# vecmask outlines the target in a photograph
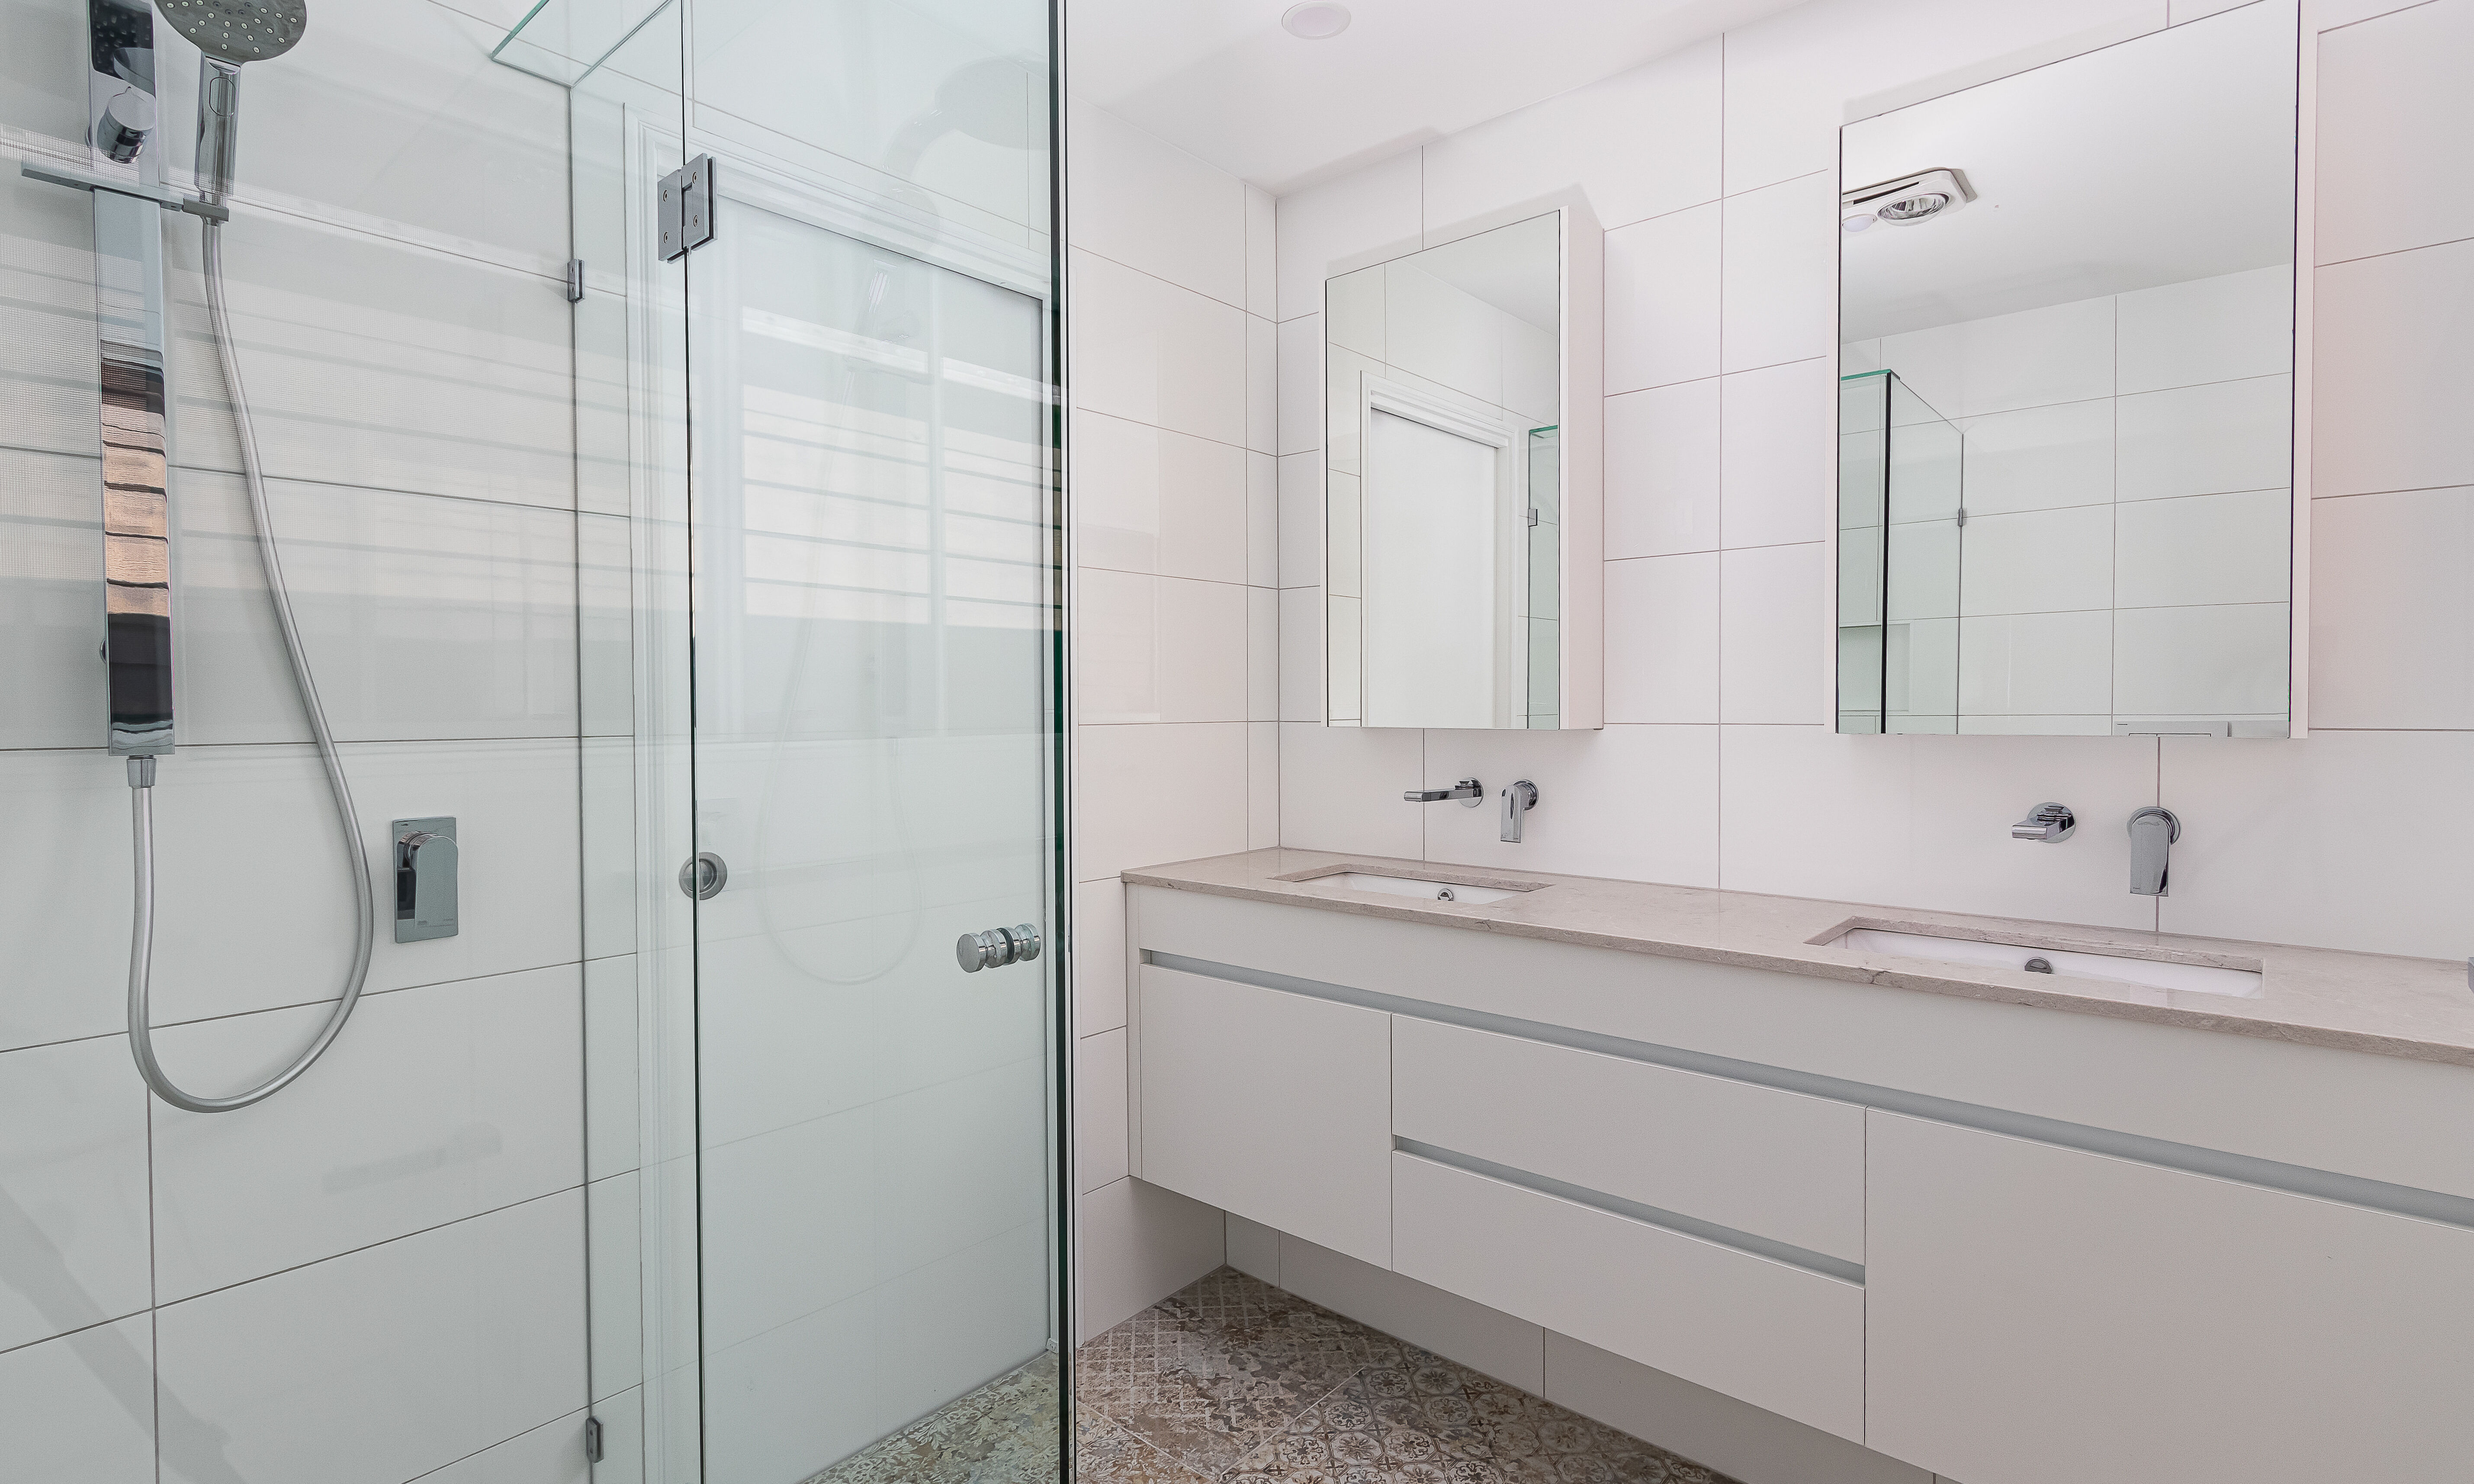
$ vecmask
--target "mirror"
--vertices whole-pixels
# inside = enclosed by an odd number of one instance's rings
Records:
[[[1597,393],[1592,371],[1576,371],[1565,326],[1575,239],[1596,241],[1573,209],[1564,207],[1326,280],[1326,566],[1327,720],[1332,726],[1552,730],[1598,725],[1597,646],[1598,535],[1594,482],[1576,479],[1575,449],[1595,448]]]
[[[2287,735],[2292,716],[2296,16],[2292,3],[2268,0],[1846,126],[1842,138],[1838,560],[1838,730],[1843,732]]]

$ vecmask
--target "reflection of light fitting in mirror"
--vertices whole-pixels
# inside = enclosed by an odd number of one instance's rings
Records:
[[[1293,6],[1282,14],[1281,25],[1293,35],[1307,39],[1324,39],[1338,35],[1349,26],[1351,15],[1346,7],[1319,0]]]
[[[1841,230],[1851,234],[1865,230],[1876,221],[1894,226],[1914,225],[1949,214],[1977,198],[1962,171],[1952,168],[1937,168],[1846,191],[1842,196]]]

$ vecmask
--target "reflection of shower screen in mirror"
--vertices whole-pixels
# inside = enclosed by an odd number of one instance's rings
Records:
[[[1838,519],[1838,730],[1844,732],[2288,735],[2293,645],[2292,284],[2297,14],[2289,0],[2268,0],[1850,125],[1843,132]],[[1959,206],[1909,221],[1869,212],[1863,188],[1930,171],[1949,171],[1973,192]]]
[[[1569,468],[1576,365],[1596,360],[1565,347],[1566,255],[1577,214],[1565,208],[1332,278],[1327,285],[1325,580],[1327,718],[1332,725],[1495,730],[1598,725],[1601,708],[1595,667],[1599,594],[1595,421],[1585,413],[1585,493]]]

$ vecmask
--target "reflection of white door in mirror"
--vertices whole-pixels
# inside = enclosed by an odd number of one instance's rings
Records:
[[[1365,380],[1365,445],[1362,503],[1365,559],[1361,627],[1363,726],[1521,727],[1526,695],[1523,613],[1525,505],[1517,432],[1433,398],[1369,377]]]
[[[1328,278],[1325,293],[1324,595],[1327,723],[1334,726],[1472,729],[1594,729],[1602,724],[1601,324],[1602,236],[1584,207],[1572,203]]]

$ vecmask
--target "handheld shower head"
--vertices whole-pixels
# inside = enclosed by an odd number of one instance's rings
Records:
[[[174,29],[211,58],[234,64],[274,59],[293,49],[306,30],[304,0],[158,0],[159,11]]]
[[[279,57],[297,45],[306,29],[305,0],[157,0],[159,11],[176,31],[200,48],[199,139],[196,171],[200,194],[210,203],[220,203],[232,187],[237,142],[237,84],[241,64]]]

